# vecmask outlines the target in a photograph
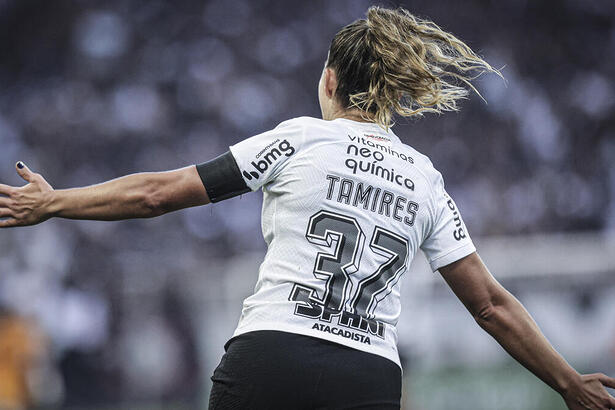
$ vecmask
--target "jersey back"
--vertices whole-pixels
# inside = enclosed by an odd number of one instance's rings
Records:
[[[474,247],[455,203],[446,193],[441,175],[436,171],[427,157],[401,142],[391,130],[384,130],[376,124],[342,119],[328,121],[307,117],[300,117],[283,122],[276,128],[231,146],[230,150],[249,189],[263,189],[262,230],[268,249],[260,270],[254,294],[246,299],[235,335],[256,330],[279,330],[322,338],[385,357],[399,364],[396,325],[400,312],[400,281],[420,247],[424,251],[434,271],[475,251]]]

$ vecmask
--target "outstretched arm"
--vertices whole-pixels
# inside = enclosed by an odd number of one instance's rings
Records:
[[[439,270],[445,280],[482,328],[494,337],[510,355],[538,377],[562,395],[569,409],[579,410],[594,409],[615,409],[615,400],[603,386],[615,388],[615,380],[602,374],[580,375],[560,356],[543,335],[534,321],[518,300],[501,286],[489,272],[478,255],[474,253]]]
[[[87,187],[61,190],[54,190],[40,174],[34,173],[20,161],[16,166],[17,172],[28,183],[21,187],[16,187],[0,184],[0,219],[0,228],[33,225],[54,217],[74,219],[107,220],[115,220],[153,217],[188,207],[209,204],[209,199],[195,166],[164,172],[140,173],[126,176],[103,183]]]

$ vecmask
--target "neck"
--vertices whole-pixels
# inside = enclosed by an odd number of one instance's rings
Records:
[[[374,123],[373,115],[364,111],[355,108],[353,109],[335,111],[331,117],[331,121],[337,118],[343,118],[359,122]]]

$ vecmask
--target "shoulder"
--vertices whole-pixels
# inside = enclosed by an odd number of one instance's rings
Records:
[[[414,148],[406,144],[403,144],[410,152],[411,155],[414,160],[414,164],[418,171],[422,174],[425,179],[431,190],[443,184],[443,179],[442,175],[436,168],[428,156],[420,152]]]
[[[285,138],[294,143],[303,150],[309,149],[334,140],[339,140],[340,131],[338,128],[340,125],[333,122],[307,116],[303,116],[286,120],[282,122],[274,129],[274,133],[279,136]]]
[[[276,129],[281,128],[299,128],[303,129],[320,128],[331,126],[332,121],[326,121],[318,118],[306,116],[300,116],[302,117],[297,117],[286,120],[280,123],[276,127]]]

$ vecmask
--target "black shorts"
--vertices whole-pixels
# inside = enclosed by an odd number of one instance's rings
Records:
[[[393,362],[380,356],[364,352],[318,338],[277,331],[254,331],[233,338],[225,346],[226,352],[211,378],[213,385],[209,402],[209,410],[224,410],[239,409],[243,410],[280,409],[291,410],[310,409],[372,409],[376,410],[399,409],[401,396],[401,369]]]

